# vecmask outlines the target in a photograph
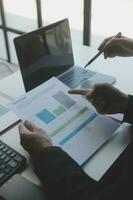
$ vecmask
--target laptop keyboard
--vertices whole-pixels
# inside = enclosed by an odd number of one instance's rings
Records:
[[[24,166],[26,163],[26,158],[24,157],[13,149],[6,144],[0,140],[0,185],[1,185],[19,170],[24,167]]]
[[[88,70],[83,69],[78,67],[74,67],[74,69],[70,70],[57,78],[60,80],[68,86],[68,87],[73,88],[78,87],[76,86],[82,85],[80,84],[87,80],[96,73],[97,72],[95,72]]]

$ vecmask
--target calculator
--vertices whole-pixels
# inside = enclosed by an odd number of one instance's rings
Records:
[[[11,176],[15,174],[20,170],[26,165],[26,158],[19,153],[8,145],[4,143],[4,142],[0,140],[0,186],[5,183],[5,181],[9,179]]]

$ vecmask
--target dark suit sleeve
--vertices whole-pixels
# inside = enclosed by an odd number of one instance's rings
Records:
[[[65,152],[61,148],[57,147],[52,147],[45,149],[35,158],[33,158],[35,165],[35,170],[38,176],[42,182],[47,192],[53,199],[64,200],[108,200],[112,199],[116,200],[124,198],[125,200],[129,195],[129,181],[126,176],[121,176],[119,180],[116,180],[112,185],[108,185],[104,188],[101,187],[100,184],[95,181],[89,177],[84,172],[80,166]],[[129,95],[128,102],[128,107],[124,115],[124,121],[129,123],[133,123],[133,96]],[[132,192],[132,186],[131,189]]]
[[[35,171],[38,176],[43,184],[44,185],[44,189],[47,193],[49,197],[53,197],[50,199],[65,200],[107,200],[129,199],[129,197],[133,197],[132,188],[132,184],[130,188],[130,182],[128,176],[127,178],[127,174],[123,176],[122,174],[119,179],[115,179],[114,183],[108,184],[104,187],[99,183],[90,178],[87,174],[85,174],[80,166],[65,152],[60,148],[56,147],[52,147],[45,149],[39,154],[37,158],[32,158],[34,159],[35,167]],[[127,169],[126,172],[128,171]]]
[[[92,200],[94,195],[98,193],[99,187],[98,183],[92,179],[88,177],[88,175],[83,172],[82,168],[65,152],[60,148],[56,147],[51,147],[49,150],[49,148],[41,152],[41,153],[35,160],[34,158],[35,166],[35,170],[38,176],[42,182],[44,186],[46,192],[55,199],[62,200],[87,200],[85,199]]]
[[[133,124],[133,96],[132,95],[128,95],[128,104],[126,112],[124,113],[124,117],[123,121],[129,123]]]

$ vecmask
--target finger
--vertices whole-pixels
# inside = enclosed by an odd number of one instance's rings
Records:
[[[99,46],[98,49],[100,51],[106,46],[109,44],[109,45],[113,42],[114,44],[116,39],[116,41],[122,38],[122,34],[119,38],[114,38],[114,34],[113,36],[108,37],[105,39],[103,41]]]
[[[100,51],[105,47],[106,43],[104,42],[101,44],[100,45],[98,48],[99,52]]]
[[[107,58],[111,58],[115,57],[115,53],[113,49],[114,48],[108,47],[104,52],[104,58],[106,59]]]
[[[125,41],[123,38],[114,38],[110,41],[109,45],[110,47],[113,46],[111,47],[116,46],[122,46],[122,48]]]
[[[103,42],[99,45],[98,50],[100,51],[106,46],[107,42],[109,42],[112,38],[114,36],[110,36],[112,37],[109,37],[103,40]]]
[[[109,45],[108,47],[106,47],[103,53],[104,55],[104,59],[106,59],[112,55],[112,50],[109,49],[111,49]]]
[[[69,94],[73,94],[86,95],[90,92],[91,92],[91,90],[79,89],[73,89],[68,91]]]
[[[39,129],[38,127],[37,127],[32,123],[28,121],[24,121],[26,122],[24,124],[26,128],[32,132],[33,132]]]
[[[91,102],[93,95],[93,90],[92,90],[86,94],[86,98]]]
[[[103,52],[104,58],[105,59],[107,59],[108,56],[107,51],[105,51]]]
[[[115,54],[116,50],[116,48],[119,47],[123,47],[123,38],[114,38],[112,39],[106,43],[106,46],[104,52],[106,55],[105,57],[108,58],[106,57],[110,57],[111,58],[116,56],[116,52]]]
[[[29,129],[28,130],[24,124],[20,124],[22,125],[19,125],[19,132],[20,136],[22,134],[31,134],[31,131]]]

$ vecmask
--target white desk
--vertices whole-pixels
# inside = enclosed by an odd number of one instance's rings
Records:
[[[124,124],[117,132],[120,134],[117,134],[107,143],[88,161],[84,167],[85,172],[93,178],[99,180],[101,177],[113,163],[128,145],[130,141],[130,127],[128,124]],[[132,77],[133,67],[133,58],[121,58],[105,60],[101,57],[93,63],[90,67],[90,69],[118,77],[115,86],[127,93],[133,93],[133,81]],[[20,72],[16,72],[16,73],[0,81],[0,92],[5,93],[14,98],[24,93],[24,88],[21,77]],[[23,149],[20,145],[19,140],[18,127],[15,127],[8,131],[8,132],[1,136],[1,139],[14,148],[29,159],[28,155]],[[83,47],[81,52],[81,48],[76,48],[75,46],[77,59],[76,63],[84,65],[96,52],[87,48]],[[35,183],[39,184],[39,181],[31,168],[30,162],[28,162],[27,169],[21,174],[31,180]],[[81,60],[80,61],[78,55],[80,55]],[[88,59],[86,58],[89,54]],[[82,59],[82,64],[81,62]]]

